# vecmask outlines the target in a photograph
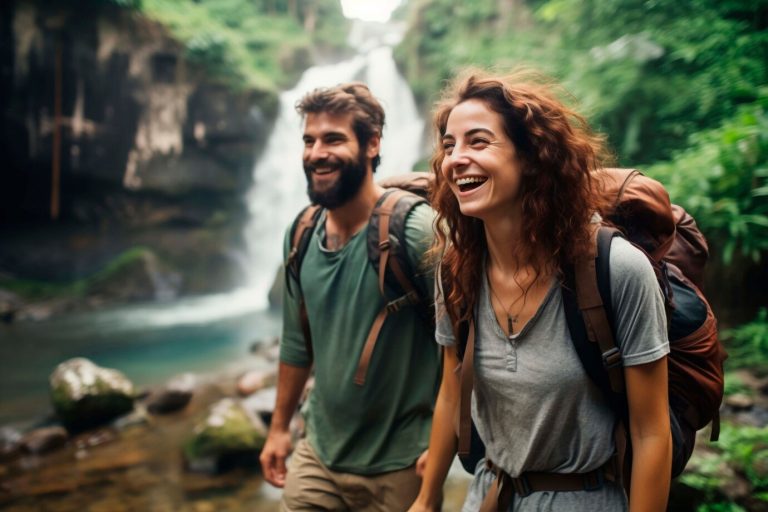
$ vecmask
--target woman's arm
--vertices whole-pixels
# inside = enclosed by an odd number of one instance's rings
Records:
[[[666,510],[671,476],[672,444],[668,404],[668,389],[667,356],[658,360],[635,366],[628,366],[624,369],[629,410],[630,435],[633,453],[630,496],[629,498],[630,512],[658,511]]]
[[[442,499],[442,488],[449,469],[457,450],[457,440],[454,422],[457,411],[460,393],[459,377],[455,370],[459,363],[455,345],[444,347],[443,352],[443,367],[442,380],[436,403],[432,424],[426,469],[419,494],[416,500],[409,510],[413,512],[440,510]]]

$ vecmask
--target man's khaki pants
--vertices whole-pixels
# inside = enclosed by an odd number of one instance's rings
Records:
[[[415,464],[405,469],[376,475],[357,475],[332,471],[324,466],[305,439],[298,442],[290,460],[280,508],[281,512],[324,511],[402,512],[407,510],[416,498],[422,479],[415,474]]]

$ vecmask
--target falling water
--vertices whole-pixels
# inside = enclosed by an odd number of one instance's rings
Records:
[[[307,204],[306,183],[301,163],[302,146],[301,131],[301,120],[294,108],[295,103],[307,92],[316,87],[335,85],[342,82],[356,80],[366,82],[386,111],[386,124],[382,141],[382,162],[376,176],[381,177],[410,171],[423,152],[422,145],[423,122],[419,117],[410,88],[397,70],[392,55],[392,47],[384,43],[341,63],[314,67],[307,70],[294,88],[281,94],[278,117],[263,154],[254,169],[253,185],[247,196],[251,219],[246,229],[245,236],[249,254],[248,288],[255,292],[254,299],[261,307],[265,307],[267,293],[282,259],[282,245],[285,229],[301,208]]]

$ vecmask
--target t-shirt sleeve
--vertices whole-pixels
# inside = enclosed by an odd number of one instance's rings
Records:
[[[639,365],[658,360],[669,353],[666,318],[663,296],[650,263],[642,252],[620,237],[615,237],[612,241],[610,256],[610,280],[612,304],[616,321],[617,343],[621,349],[624,365],[629,366]]]
[[[452,346],[456,344],[449,316],[444,304],[441,287],[439,285],[439,276],[436,276],[434,289],[435,301],[435,314],[436,321],[435,336],[437,343],[443,346]]]
[[[433,209],[427,204],[420,204],[412,209],[405,221],[405,237],[408,260],[412,264],[414,275],[416,281],[415,285],[419,287],[422,294],[426,297],[432,294],[434,278],[434,267],[430,261],[427,253],[431,247],[434,239],[434,235],[432,227],[435,214]]]
[[[299,317],[299,302],[298,283],[289,276],[286,280],[291,279],[290,293],[286,285],[283,295],[283,322],[280,349],[280,361],[293,366],[307,367],[312,363],[306,349],[306,345]],[[287,229],[284,240],[284,262],[290,250],[290,229]]]

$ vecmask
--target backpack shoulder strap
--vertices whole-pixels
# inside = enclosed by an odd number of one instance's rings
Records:
[[[406,295],[412,292],[417,295],[413,299],[431,294],[431,290],[420,290],[413,277],[417,266],[409,261],[406,244],[405,229],[407,217],[416,206],[427,202],[425,198],[408,191],[400,189],[389,189],[378,201],[371,216],[368,229],[367,247],[369,260],[379,274],[379,288],[382,295],[386,297],[384,284],[386,283],[398,292]],[[391,273],[385,272],[388,267]]]
[[[307,353],[312,360],[313,354],[311,335],[306,307],[300,281],[300,271],[302,262],[308,248],[312,233],[322,212],[322,207],[313,204],[306,207],[295,219],[290,229],[291,247],[285,263],[285,282],[287,292],[293,294],[291,286],[293,280],[296,284],[299,302],[299,319],[304,337]]]
[[[405,245],[405,220],[409,212],[418,204],[426,200],[402,189],[390,189],[379,199],[372,213],[368,229],[368,256],[378,274],[378,285],[385,304],[375,318],[365,342],[353,381],[360,386],[364,384],[373,351],[380,332],[389,313],[399,311],[403,306],[424,302],[412,278],[413,271],[407,261],[407,251]],[[385,285],[389,269],[395,281],[404,294],[396,299],[388,301]]]
[[[584,368],[591,380],[601,389],[615,411],[623,417],[625,413],[625,396],[622,357],[614,339],[613,318],[610,284],[610,247],[613,237],[622,235],[618,230],[604,226],[595,231],[593,249],[588,255],[573,264],[572,268],[567,269],[562,292],[567,323],[574,346]]]
[[[631,449],[628,436],[628,411],[621,353],[616,345],[613,326],[615,317],[612,306],[610,284],[610,250],[612,239],[616,236],[623,236],[619,230],[601,225],[593,234],[592,251],[566,271],[566,283],[561,287],[568,327],[575,349],[588,376],[601,390],[617,419],[614,431],[614,440],[616,447],[616,468],[627,493],[631,476]]]

